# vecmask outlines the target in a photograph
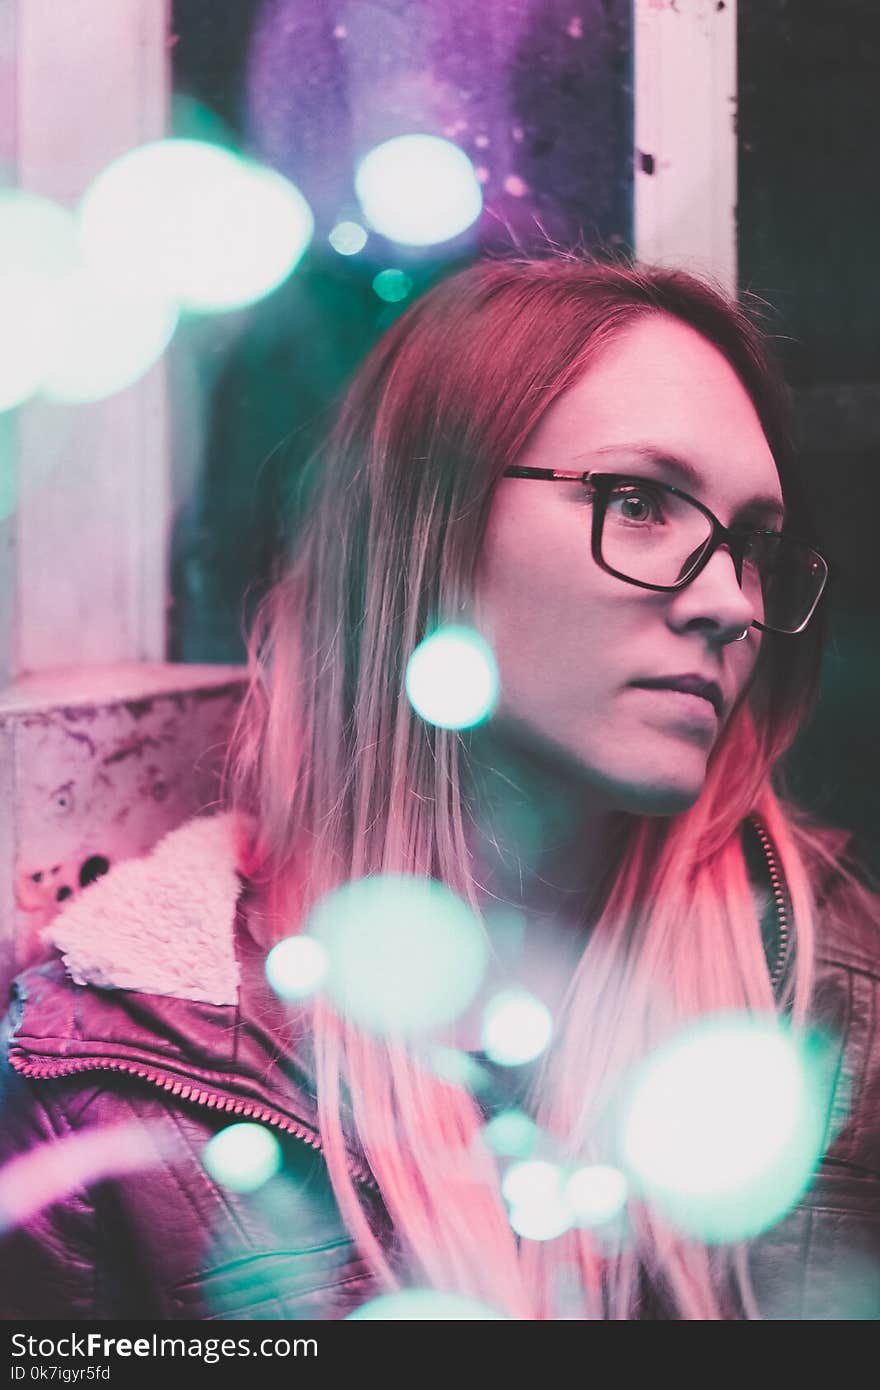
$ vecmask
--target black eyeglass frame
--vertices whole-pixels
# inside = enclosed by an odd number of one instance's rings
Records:
[[[781,635],[797,635],[804,631],[814,615],[832,574],[832,567],[827,559],[808,542],[788,533],[748,526],[725,527],[708,507],[686,492],[664,481],[635,474],[602,473],[590,470],[578,472],[515,465],[504,470],[502,476],[554,481],[576,481],[593,487],[595,499],[592,516],[591,552],[596,563],[609,574],[635,586],[662,592],[675,592],[685,587],[699,575],[719,547],[726,543],[733,559],[738,584],[742,587],[742,571],[746,541],[753,535],[771,535],[803,546],[823,564],[825,571],[815,601],[803,622],[795,629],[776,628],[754,619],[750,626]],[[620,484],[631,484],[665,489],[682,498],[695,507],[709,520],[712,530],[702,554],[687,574],[673,585],[657,585],[634,579],[613,568],[603,558],[601,552],[601,538],[608,501],[613,488]]]

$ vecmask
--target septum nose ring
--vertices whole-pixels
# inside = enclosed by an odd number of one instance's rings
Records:
[[[736,637],[731,640],[738,642],[743,640],[748,637],[749,630],[749,626],[746,626],[742,632]]]

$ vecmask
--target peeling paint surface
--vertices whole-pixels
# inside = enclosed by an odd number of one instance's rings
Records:
[[[0,924],[1,968],[5,983],[18,969],[45,954],[40,934],[68,899],[85,891],[115,863],[147,852],[168,830],[216,803],[223,757],[246,681],[243,668],[216,667],[217,675],[193,680],[210,668],[190,668],[181,687],[171,677],[182,668],[168,666],[164,690],[157,688],[141,698],[99,696],[89,699],[90,672],[72,672],[69,680],[83,692],[74,703],[69,694],[59,700],[33,683],[30,703],[23,693],[0,699],[0,787],[7,810],[0,833],[0,890]]]

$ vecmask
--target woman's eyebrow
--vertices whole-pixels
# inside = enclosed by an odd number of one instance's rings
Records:
[[[695,490],[701,488],[705,480],[690,461],[657,446],[646,443],[642,444],[626,444],[606,446],[590,451],[592,455],[638,458],[642,462],[649,462],[687,482]],[[737,514],[759,510],[784,521],[785,509],[779,498],[768,494],[758,494],[741,504]]]

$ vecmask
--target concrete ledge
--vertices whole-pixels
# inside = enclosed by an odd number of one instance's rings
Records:
[[[40,934],[64,901],[82,892],[113,863],[145,853],[167,832],[193,815],[216,809],[220,774],[232,725],[246,686],[245,666],[132,664],[101,668],[60,668],[23,677],[0,693],[0,984],[3,990],[14,973],[45,953]]]

